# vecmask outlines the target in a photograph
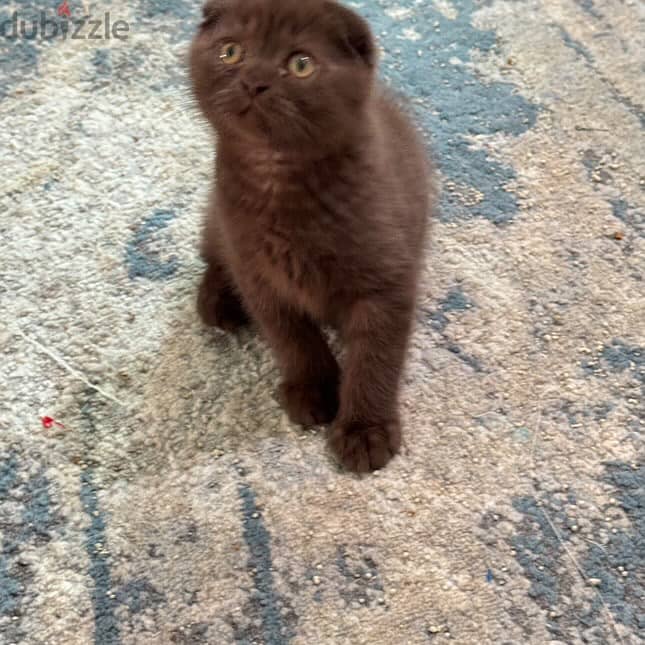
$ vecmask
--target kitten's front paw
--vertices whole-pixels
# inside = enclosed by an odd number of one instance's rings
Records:
[[[331,430],[328,442],[332,452],[344,468],[353,472],[363,473],[383,468],[399,451],[401,440],[400,425],[398,421],[384,423],[374,423],[354,422],[335,425]]]
[[[226,331],[234,331],[249,323],[249,318],[237,294],[229,287],[214,286],[206,274],[200,286],[197,301],[197,307],[200,317],[205,324],[211,326],[216,326]]]
[[[301,425],[314,425],[331,423],[337,414],[338,406],[338,386],[337,379],[331,377],[316,383],[296,382],[285,382],[281,384],[279,391],[279,400],[292,422]]]

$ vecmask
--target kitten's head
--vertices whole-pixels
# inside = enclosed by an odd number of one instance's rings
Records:
[[[243,136],[264,140],[276,148],[301,150],[328,149],[358,130],[364,118],[363,108],[371,92],[376,61],[376,51],[369,27],[358,15],[331,0],[209,0],[204,8],[204,20],[193,42],[190,61],[194,93],[204,114],[222,136],[238,137]]]

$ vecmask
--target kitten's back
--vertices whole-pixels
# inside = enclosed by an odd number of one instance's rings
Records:
[[[435,189],[433,181],[433,169],[421,137],[412,119],[402,107],[401,102],[389,89],[379,85],[375,89],[373,100],[373,111],[376,135],[384,160],[384,171],[387,176],[385,182],[391,195],[395,195],[406,212],[403,223],[409,235],[409,243],[415,247],[423,243],[430,214],[431,205],[435,200]]]

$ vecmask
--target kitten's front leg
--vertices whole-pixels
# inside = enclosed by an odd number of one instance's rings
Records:
[[[329,446],[344,467],[355,472],[366,472],[384,467],[391,458],[399,451],[401,438],[398,404],[398,390],[410,332],[414,307],[412,298],[407,301],[380,299],[361,300],[354,304],[343,327],[343,334],[347,347],[347,359],[344,368],[341,386],[339,415],[329,437]]]
[[[319,327],[307,316],[278,301],[274,297],[252,292],[245,294],[253,318],[259,324],[264,335],[270,344],[282,371],[283,379],[279,391],[280,401],[292,422],[304,425],[330,423],[335,418],[338,407],[338,393],[339,371],[338,365]]]
[[[197,305],[198,313],[205,324],[219,327],[227,331],[234,331],[249,322],[249,318],[235,289],[234,284],[229,272],[219,260],[211,257],[207,259],[207,267],[198,291]]]

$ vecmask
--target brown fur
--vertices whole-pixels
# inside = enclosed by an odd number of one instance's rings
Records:
[[[247,315],[257,323],[270,344],[283,373],[280,397],[292,421],[305,424],[334,422],[328,439],[332,452],[347,469],[362,472],[383,467],[399,449],[401,437],[397,397],[412,320],[431,195],[430,168],[412,125],[375,79],[376,55],[370,29],[355,13],[329,0],[211,0],[204,8],[205,21],[194,40],[191,52],[191,73],[196,99],[217,135],[216,181],[207,215],[202,254],[208,265],[200,288],[198,306],[204,322],[230,330],[246,322]],[[318,65],[313,76],[302,80],[285,72],[286,62],[294,52],[306,52]],[[337,327],[347,348],[342,372],[319,327],[328,324]],[[232,41],[244,45],[245,59],[229,66],[218,58],[223,44]]]

